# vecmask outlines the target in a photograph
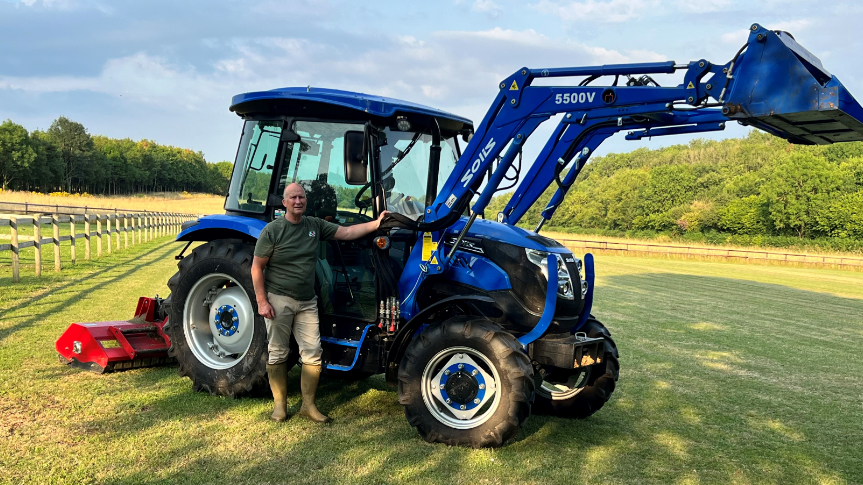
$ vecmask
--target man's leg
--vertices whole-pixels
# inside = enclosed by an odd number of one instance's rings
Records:
[[[303,361],[301,379],[302,404],[298,414],[318,423],[328,423],[331,419],[319,412],[315,404],[315,397],[321,373],[321,360],[322,350],[320,340],[320,333],[316,299],[308,301],[297,302],[294,325],[294,334],[300,349],[300,354]]]
[[[287,376],[288,370],[286,361],[288,356],[291,331],[294,318],[294,314],[290,304],[289,297],[268,293],[268,299],[274,310],[274,319],[265,319],[268,339],[268,358],[267,371],[270,385],[274,399],[274,411],[271,418],[276,421],[285,421],[287,417]]]

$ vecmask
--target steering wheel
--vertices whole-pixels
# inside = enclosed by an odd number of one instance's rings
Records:
[[[371,204],[371,199],[365,200],[361,200],[361,196],[363,195],[365,191],[369,189],[371,185],[370,181],[364,185],[358,192],[354,200],[355,206],[361,210],[368,208]]]

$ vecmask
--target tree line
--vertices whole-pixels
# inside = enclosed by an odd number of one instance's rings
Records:
[[[90,135],[82,124],[60,117],[53,122],[47,130],[29,132],[22,126],[8,120],[0,124],[0,189],[11,190],[103,194],[129,194],[147,192],[182,191],[223,194],[227,192],[232,166],[231,162],[208,163],[202,153],[183,148],[161,145],[148,140],[137,141]]]
[[[863,142],[818,146],[795,145],[759,131],[753,131],[746,138],[717,141],[698,139],[689,143],[655,150],[643,148],[628,153],[612,154],[592,160],[584,168],[550,223],[556,227],[625,231],[649,231],[682,235],[718,233],[745,236],[780,236],[811,239],[824,237],[863,240]],[[554,184],[529,211],[523,220],[530,227],[536,224],[555,189]],[[497,197],[488,213],[494,214],[503,208],[509,197],[505,195]]]

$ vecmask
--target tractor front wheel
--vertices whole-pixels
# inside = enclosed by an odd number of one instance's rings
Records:
[[[528,359],[513,336],[497,325],[483,318],[468,316],[457,316],[428,328],[410,343],[401,362],[398,375],[398,393],[408,421],[426,441],[479,448],[501,446],[513,438],[530,414],[534,393],[533,372]]]

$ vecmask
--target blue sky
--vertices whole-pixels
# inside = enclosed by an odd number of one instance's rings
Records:
[[[94,134],[152,140],[202,151],[209,161],[233,160],[242,122],[227,109],[233,94],[286,86],[319,86],[381,94],[423,103],[469,117],[478,123],[497,92],[497,82],[520,67],[553,67],[670,60],[685,62],[705,58],[717,63],[726,63],[746,40],[746,28],[753,22],[790,32],[859,98],[863,97],[860,22],[863,17],[863,1],[756,0],[536,0],[519,3],[501,0],[444,0],[439,2],[311,1],[204,1],[0,0],[0,120],[10,119],[30,129],[45,129],[60,115],[82,123]],[[598,154],[687,142],[687,137],[669,137],[630,143],[618,136],[606,142]],[[535,134],[525,152],[528,161],[543,143],[553,122]],[[747,131],[731,124],[727,131],[711,137],[743,136]],[[659,83],[675,84],[680,80],[665,76]]]

